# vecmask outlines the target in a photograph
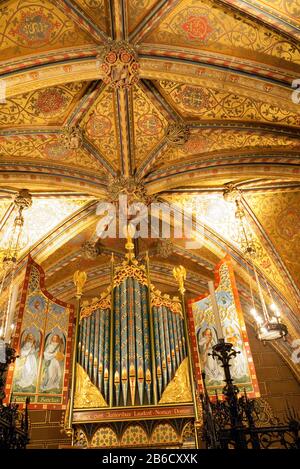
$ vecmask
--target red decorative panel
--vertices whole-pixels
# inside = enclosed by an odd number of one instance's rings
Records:
[[[234,382],[243,392],[245,389],[249,397],[260,397],[259,389],[242,311],[230,256],[226,255],[224,259],[216,266],[215,273],[215,289],[224,337],[226,342],[230,342],[234,345],[234,349],[240,352],[236,357],[231,360],[231,371]],[[204,369],[206,374],[206,383],[209,394],[214,394],[216,389],[220,394],[224,385],[224,373],[218,361],[211,356],[212,348],[217,342],[216,323],[213,312],[209,293],[189,301],[188,308],[188,316],[192,345],[192,352],[196,366],[197,382],[200,393],[203,387],[201,375],[201,370]]]
[[[53,297],[45,287],[45,274],[42,268],[29,256],[19,310],[16,332],[13,342],[13,346],[17,351],[18,357],[14,365],[11,365],[8,374],[6,390],[7,400],[23,403],[26,397],[30,397],[30,409],[66,409],[68,382],[70,369],[74,307]]]

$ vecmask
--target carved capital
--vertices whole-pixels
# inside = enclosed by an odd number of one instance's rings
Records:
[[[241,191],[236,187],[234,183],[230,182],[230,183],[225,184],[223,192],[224,201],[225,200],[228,202],[235,203],[241,199]]]
[[[81,249],[82,257],[86,259],[93,260],[94,260],[103,253],[103,247],[99,240],[98,240],[94,243],[90,241],[87,241],[82,244]]]
[[[71,150],[80,148],[82,145],[83,138],[83,134],[82,129],[76,126],[77,127],[66,127],[64,130],[62,137],[63,143],[66,148]]]
[[[120,195],[126,195],[128,199],[128,204],[131,204],[135,202],[140,202],[149,205],[153,199],[149,196],[145,187],[142,181],[138,180],[135,176],[131,176],[127,177],[120,175],[116,177],[109,176],[107,192],[109,197],[112,203],[117,203]]]
[[[18,194],[15,198],[14,203],[18,208],[18,209],[22,210],[30,208],[32,205],[32,197],[28,190],[26,189],[21,189]]]
[[[173,146],[181,146],[185,144],[188,140],[190,135],[190,131],[188,126],[182,122],[173,122],[175,123],[170,123],[166,130],[166,138],[169,144]]]

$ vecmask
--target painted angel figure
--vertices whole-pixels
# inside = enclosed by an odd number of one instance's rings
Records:
[[[28,333],[25,338],[21,346],[20,355],[19,367],[20,371],[20,376],[16,383],[18,386],[24,390],[31,387],[31,386],[35,386],[37,377],[38,367],[37,352],[36,339],[32,333]]]
[[[228,326],[230,327],[225,328],[226,336],[226,341],[232,343],[234,348],[238,353],[231,361],[231,372],[233,379],[238,380],[244,378],[248,375],[247,358],[245,357],[242,338],[240,333],[238,329],[232,326]]]
[[[201,363],[202,367],[206,374],[206,378],[208,383],[211,381],[215,382],[216,381],[218,382],[223,380],[224,378],[222,370],[215,359],[211,355],[213,350],[213,346],[217,343],[217,338],[216,333],[213,327],[208,326],[201,329],[198,334],[198,342],[199,346]]]
[[[62,383],[62,365],[64,358],[64,347],[62,339],[58,334],[54,334],[50,339],[44,350],[44,373],[42,382],[41,387],[41,392],[54,391],[60,392]]]

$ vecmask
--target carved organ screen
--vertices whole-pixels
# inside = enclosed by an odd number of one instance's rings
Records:
[[[181,305],[179,299],[161,295],[148,281],[144,267],[138,265],[136,261],[132,264],[126,263],[117,268],[113,281],[112,288],[107,291],[98,302],[82,307],[80,319],[77,363],[89,384],[94,393],[94,399],[102,397],[103,406],[117,407],[153,405],[171,401],[173,395],[174,402],[191,402],[187,363],[187,355]],[[77,397],[75,407],[86,407],[87,403]],[[176,379],[179,372],[182,376],[181,380]],[[93,407],[92,401],[88,406]],[[175,382],[180,381],[180,386]]]

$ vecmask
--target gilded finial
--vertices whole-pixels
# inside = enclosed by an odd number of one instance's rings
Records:
[[[83,288],[85,283],[86,283],[87,277],[87,275],[85,271],[81,271],[77,270],[74,274],[73,279],[77,290],[76,291],[76,295],[81,296],[83,292]]]
[[[124,234],[126,235],[127,241],[125,245],[125,247],[128,252],[126,255],[128,261],[132,261],[134,258],[134,245],[132,241],[132,239],[135,233],[135,227],[131,224],[129,223],[124,229]]]
[[[184,282],[186,279],[186,269],[181,265],[173,268],[173,275],[176,281],[178,281],[179,285],[179,291],[182,295],[185,293],[185,289]]]

